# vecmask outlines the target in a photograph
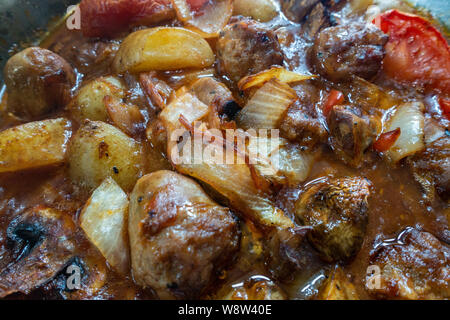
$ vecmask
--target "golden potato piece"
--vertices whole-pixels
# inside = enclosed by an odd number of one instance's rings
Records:
[[[72,180],[84,188],[89,190],[97,187],[101,184],[103,180],[110,176],[126,191],[131,190],[138,178],[142,175],[143,165],[142,149],[140,144],[115,127],[100,121],[86,121],[80,128],[75,135],[69,146],[69,174]]]
[[[234,0],[234,6],[233,15],[240,15],[250,17],[261,22],[266,22],[272,20],[277,14],[277,9],[274,3],[270,0]]]
[[[214,54],[208,43],[198,34],[187,29],[166,27],[159,27],[157,28],[145,29],[130,34],[123,42],[113,62],[113,69],[118,73],[122,73],[127,71],[135,73],[153,70],[174,70],[186,68],[202,68],[210,66],[214,63]]]
[[[62,163],[64,161],[67,142],[71,134],[70,122],[63,118],[33,122],[7,129],[0,133],[0,172],[11,172],[20,170],[29,169]]]
[[[125,96],[124,86],[119,78],[115,77],[102,77],[89,82],[80,88],[75,98],[70,102],[69,109],[73,117],[80,123],[86,119],[94,121],[107,121],[109,118],[106,107],[103,100],[104,100],[105,96],[109,96],[121,99]]]

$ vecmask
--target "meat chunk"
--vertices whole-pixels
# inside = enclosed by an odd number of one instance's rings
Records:
[[[288,110],[286,114],[280,123],[280,127],[281,135],[289,140],[297,142],[304,146],[312,146],[320,142],[326,142],[328,135],[327,131],[315,110],[314,105],[305,101],[301,96]]]
[[[11,57],[6,64],[4,71],[4,75],[8,98],[8,108],[10,112],[19,117],[29,120],[46,114],[55,108],[63,106],[69,101],[72,88],[75,84],[76,77],[73,69],[62,57],[48,50],[36,47],[32,47],[24,50]]]
[[[75,246],[75,238],[76,227],[71,218],[71,217],[55,210],[43,207],[37,207],[27,212],[23,215],[12,221],[8,229],[8,237],[12,260],[0,273],[0,298],[4,297],[10,294],[18,292],[26,294],[55,277],[59,271],[61,271],[72,257]]]
[[[239,246],[238,224],[228,208],[222,207],[213,202],[197,184],[188,178],[170,171],[159,171],[141,178],[138,182],[131,196],[129,216],[129,227],[132,267],[134,279],[140,286],[153,288],[161,298],[198,298],[220,273],[231,262]]]
[[[388,39],[388,37],[375,27],[364,23],[351,23],[344,25],[340,25],[323,29],[317,36],[311,51],[310,60],[315,71],[321,75],[333,81],[340,81],[347,80],[353,75],[368,79],[372,78],[379,71],[384,55],[384,46]]]
[[[218,67],[221,74],[226,76],[231,80],[237,83],[242,77],[263,71],[274,65],[282,65],[284,58],[276,35],[273,31],[265,29],[261,24],[250,19],[243,19],[243,20],[233,23],[224,28],[219,37],[217,44]]]
[[[435,189],[437,192],[444,201],[448,201],[450,198],[450,137],[446,135],[429,144],[425,150],[408,159],[408,162],[416,179],[421,183],[426,192],[427,196],[433,198]]]
[[[308,13],[312,10],[314,6],[321,2],[318,0],[281,0],[281,5],[283,12],[287,18],[295,22],[299,22],[303,20],[304,17],[308,15]]]
[[[409,228],[400,234],[397,239],[388,241],[377,245],[370,259],[370,264],[379,268],[379,274],[374,274],[367,277],[366,282],[366,288],[369,293],[379,298],[428,299],[441,299],[450,297],[450,249],[431,234],[413,228]]]
[[[368,198],[370,194],[371,183],[367,179],[360,177],[353,177],[349,178],[327,178],[321,179],[310,185],[305,190],[295,204],[295,216],[305,225],[313,228],[308,234],[308,238],[311,243],[319,252],[323,259],[330,262],[335,261],[346,261],[353,257],[360,249],[363,242],[368,221]]]
[[[364,152],[372,143],[377,134],[377,122],[372,118],[366,115],[363,115],[360,109],[347,105],[338,105],[333,108],[327,118],[328,125],[330,133],[330,143],[335,152],[347,163],[357,167],[361,162]]]

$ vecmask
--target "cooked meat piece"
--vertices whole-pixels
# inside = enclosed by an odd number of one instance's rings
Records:
[[[323,29],[332,25],[329,18],[329,14],[327,10],[323,4],[319,2],[312,9],[302,26],[305,37],[310,40],[313,40],[318,32]]]
[[[331,262],[334,261],[347,261],[354,256],[360,249],[363,242],[368,221],[368,198],[370,194],[371,184],[367,179],[360,177],[353,177],[349,178],[325,178],[317,181],[307,187],[295,204],[295,213],[297,218],[305,225],[314,228],[308,233],[308,237],[311,243],[319,252],[324,260]]]
[[[308,15],[311,10],[316,4],[320,3],[320,0],[281,0],[281,5],[283,12],[287,18],[295,22],[301,22],[304,17]]]
[[[359,297],[356,291],[356,289],[353,283],[340,267],[336,267],[327,277],[327,279],[320,289],[318,294],[317,299],[322,300],[359,300]]]
[[[71,217],[53,209],[42,207],[37,207],[27,212],[12,222],[8,229],[8,239],[13,259],[0,273],[0,298],[18,292],[26,294],[55,277],[59,271],[63,269],[72,257],[76,246],[75,239],[76,227],[71,218]]]
[[[326,28],[321,31],[317,36],[311,51],[310,59],[314,69],[319,74],[333,81],[340,81],[347,80],[353,75],[368,79],[374,76],[379,71],[384,55],[384,46],[388,39],[388,37],[376,27],[368,24],[355,22],[349,24]]]
[[[218,205],[210,199],[198,184],[188,178],[170,171],[159,171],[141,178],[138,182],[131,196],[129,216],[129,229],[133,276],[136,282],[143,287],[151,287],[156,291],[160,298],[198,298],[215,279],[222,269],[227,267],[231,263],[239,245],[238,224],[229,209]]]
[[[9,111],[19,117],[29,120],[46,114],[55,108],[64,106],[70,100],[71,90],[75,83],[76,77],[73,69],[62,57],[48,50],[36,47],[31,47],[20,52],[9,59],[5,66],[4,73],[5,82],[8,96],[7,101]]]
[[[448,201],[450,198],[450,137],[446,135],[429,144],[425,150],[408,159],[408,163],[412,170],[415,177],[425,190],[427,196],[433,200],[434,188],[444,201]]]
[[[443,244],[431,234],[412,228],[407,228],[397,239],[388,241],[377,245],[370,259],[370,264],[379,268],[380,274],[374,274],[367,277],[366,282],[366,289],[373,295],[380,298],[425,299],[446,299],[450,298],[450,251],[449,247]]]
[[[220,73],[236,83],[245,76],[257,73],[267,69],[274,65],[282,65],[284,59],[276,34],[272,31],[265,28],[259,23],[250,19],[242,19],[242,20],[231,24],[225,27],[218,38],[217,46],[218,68]]]
[[[377,134],[377,123],[373,118],[366,115],[363,115],[360,109],[347,105],[338,105],[333,108],[327,118],[330,135],[330,145],[339,156],[347,163],[357,167],[360,165],[364,152],[372,143]]]
[[[305,100],[300,98],[289,108],[284,118],[281,120],[280,125],[281,136],[305,146],[312,146],[319,142],[326,142],[328,135],[327,131],[318,116],[312,104],[305,104]]]

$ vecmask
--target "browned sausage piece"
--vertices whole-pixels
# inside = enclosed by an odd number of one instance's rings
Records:
[[[243,19],[243,20],[233,23],[224,28],[219,37],[217,45],[217,54],[219,62],[218,67],[221,74],[226,76],[232,81],[237,82],[245,76],[257,73],[267,69],[274,65],[282,65],[284,58],[276,35],[273,31],[265,29],[260,23],[250,19]]]
[[[26,49],[11,57],[6,64],[4,71],[4,75],[8,98],[8,110],[20,118],[30,119],[44,115],[55,108],[64,106],[70,98],[71,90],[75,84],[76,78],[74,71],[70,65],[60,56],[48,50],[36,47],[32,47]]]
[[[228,208],[220,206],[210,199],[197,183],[190,179],[171,171],[157,171],[140,179],[131,195],[129,217],[129,229],[133,276],[136,282],[143,287],[151,287],[156,291],[160,298],[198,298],[208,286],[212,284],[221,271],[231,263],[239,245],[238,223]]]
[[[333,81],[340,81],[347,80],[353,75],[368,79],[372,78],[379,71],[384,55],[384,46],[388,39],[386,35],[377,28],[371,25],[357,22],[323,29],[317,36],[311,51],[310,59],[315,71],[321,75]]]

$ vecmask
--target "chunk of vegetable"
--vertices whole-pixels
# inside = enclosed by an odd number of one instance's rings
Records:
[[[297,97],[296,92],[288,85],[275,79],[272,79],[259,89],[256,92],[247,104],[237,116],[237,125],[244,129],[252,128],[257,129],[268,129],[277,128],[282,117],[290,106],[294,103]]]
[[[81,87],[77,95],[71,102],[68,107],[72,115],[77,121],[81,123],[86,119],[94,121],[107,121],[109,117],[103,100],[105,96],[115,97],[120,99],[125,96],[124,86],[120,79],[116,77],[102,77],[89,82]]]
[[[93,193],[81,212],[80,219],[80,223],[81,227],[89,239],[100,251],[111,266],[122,274],[128,273],[130,263],[128,239],[128,199],[126,194],[112,178],[108,177]]]
[[[219,33],[228,22],[231,17],[233,9],[233,1],[229,0],[211,0],[199,2],[198,0],[193,1],[191,0],[172,0],[172,4],[175,9],[178,19],[184,23],[185,27],[189,28],[197,32],[206,38],[218,37]]]
[[[424,107],[422,103],[416,102],[401,104],[395,112],[391,119],[388,121],[385,132],[389,132],[400,128],[401,133],[397,140],[387,152],[388,157],[394,162],[397,162],[405,157],[413,154],[423,149],[424,147],[424,117],[423,113]]]
[[[287,84],[303,81],[317,77],[314,75],[304,75],[294,72],[285,69],[281,67],[273,67],[269,69],[261,72],[254,75],[244,77],[239,81],[238,86],[240,90],[246,90],[253,87],[262,85],[268,81],[275,78],[276,79],[283,83],[289,83]]]
[[[421,17],[409,14],[395,10],[391,10],[376,17],[373,21],[381,30],[389,35],[389,40],[385,47],[386,51],[386,55],[383,62],[384,71],[391,77],[398,80],[412,84],[417,84],[431,89],[435,88],[447,93],[450,92],[450,50],[447,41],[437,29],[433,27],[431,23]]]
[[[402,129],[398,128],[392,131],[386,132],[380,135],[374,143],[373,145],[373,149],[379,152],[384,152],[390,149],[395,143],[399,137],[401,133],[401,130]]]
[[[344,100],[344,95],[340,91],[333,89],[332,89],[329,94],[322,108],[322,112],[325,117],[327,117],[331,111],[334,106],[337,105],[341,104]]]
[[[153,70],[174,70],[186,68],[202,68],[210,66],[214,63],[214,55],[208,43],[201,36],[194,32],[181,28],[161,27],[136,31],[125,38],[120,47],[113,62],[113,69],[118,73],[122,73],[127,71],[135,73]]]
[[[240,15],[250,17],[261,22],[266,22],[271,20],[277,16],[277,9],[274,3],[270,0],[234,0],[234,6],[233,15]]]
[[[69,174],[72,180],[84,188],[89,190],[98,187],[106,178],[110,176],[126,191],[130,191],[133,187],[138,178],[142,175],[143,168],[142,149],[140,144],[113,126],[102,122],[98,122],[86,121],[77,132],[73,138],[69,146]]]
[[[71,123],[62,117],[57,119],[47,120],[32,122],[5,130],[0,133],[0,172],[11,172],[20,170],[29,169],[52,165],[61,164],[65,161],[66,146],[71,134]]]

